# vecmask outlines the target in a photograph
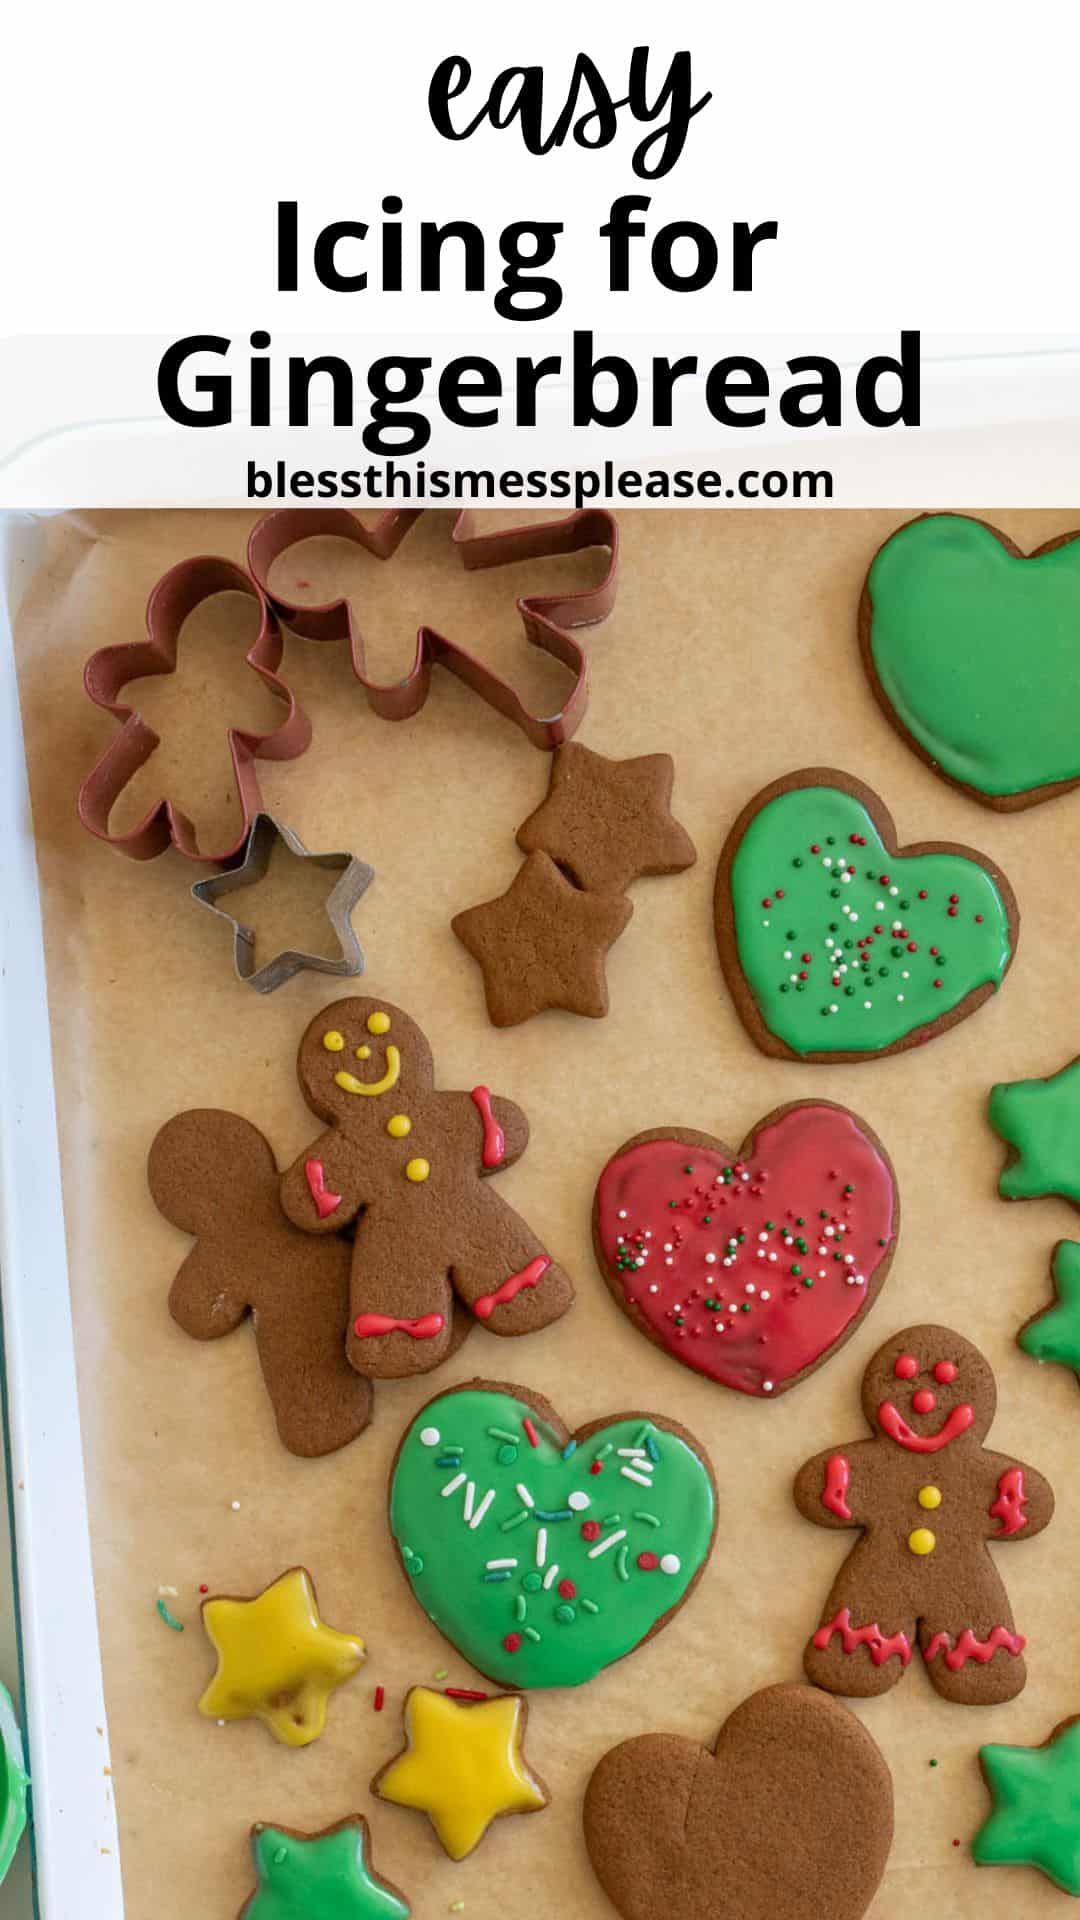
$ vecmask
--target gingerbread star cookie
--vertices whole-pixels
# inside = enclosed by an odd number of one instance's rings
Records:
[[[1080,1243],[1073,1241],[1059,1241],[1054,1248],[1051,1261],[1051,1275],[1055,1292],[1054,1301],[1031,1317],[1019,1330],[1017,1340],[1020,1348],[1041,1363],[1052,1362],[1072,1368],[1080,1381]]]
[[[602,1018],[609,1010],[604,956],[632,918],[632,903],[620,894],[586,892],[571,884],[546,852],[534,851],[528,857],[504,895],[458,913],[451,922],[454,932],[482,969],[489,1018],[496,1027],[513,1026],[547,1009],[558,1008],[592,1018]]]
[[[550,1800],[545,1785],[532,1772],[524,1759],[523,1744],[527,1707],[520,1694],[466,1702],[425,1687],[413,1687],[406,1696],[404,1716],[407,1747],[372,1780],[371,1791],[388,1802],[426,1812],[442,1846],[453,1860],[462,1859],[478,1845],[493,1820],[504,1815],[541,1810]]]
[[[216,1674],[199,1702],[200,1713],[217,1720],[260,1719],[282,1743],[296,1747],[309,1745],[323,1732],[329,1695],[354,1674],[366,1656],[363,1639],[328,1628],[321,1617],[313,1584],[305,1568],[291,1568],[255,1598],[212,1597],[202,1604],[203,1626],[219,1658]]]
[[[996,1084],[990,1092],[989,1123],[1008,1148],[1008,1161],[999,1178],[999,1193],[1005,1199],[1027,1199],[1058,1195],[1080,1207],[1080,1056],[1048,1078]]]
[[[575,742],[560,746],[553,755],[548,797],[518,829],[517,842],[526,853],[543,850],[584,890],[621,893],[636,877],[682,872],[696,861],[696,850],[684,828],[673,818],[670,807],[675,767],[670,755],[659,753],[618,761],[605,757]]]
[[[401,1891],[376,1875],[370,1861],[368,1824],[360,1815],[352,1815],[329,1828],[311,1835],[260,1823],[251,1829],[251,1846],[258,1885],[241,1910],[238,1920],[323,1920],[409,1920],[411,1908]]]

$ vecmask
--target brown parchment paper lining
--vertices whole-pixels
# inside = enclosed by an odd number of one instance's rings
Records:
[[[167,564],[199,549],[243,557],[249,514],[98,513],[53,522],[16,638],[44,901],[55,1073],[99,1615],[129,1920],[231,1920],[252,1883],[245,1832],[255,1818],[316,1829],[355,1809],[371,1817],[376,1862],[427,1920],[463,1899],[466,1920],[597,1920],[610,1910],[589,1870],[579,1826],[588,1772],[610,1744],[642,1730],[671,1729],[709,1742],[733,1705],[758,1685],[799,1677],[801,1648],[849,1541],[808,1527],[793,1510],[790,1476],[811,1451],[861,1434],[857,1386],[864,1361],[891,1329],[924,1319],[956,1325],[983,1347],[999,1377],[993,1444],[1046,1470],[1059,1497],[1056,1521],[1042,1538],[1000,1552],[1031,1674],[1020,1700],[993,1711],[942,1704],[916,1661],[894,1693],[857,1708],[891,1763],[898,1805],[895,1847],[873,1920],[908,1920],[931,1901],[937,1920],[1056,1912],[1063,1897],[1035,1872],[975,1870],[966,1846],[987,1805],[974,1756],[981,1741],[1037,1742],[1080,1705],[1080,1613],[1075,1600],[1080,1392],[1070,1373],[1021,1356],[1013,1331],[1047,1296],[1051,1244],[1080,1227],[1063,1202],[1008,1206],[994,1196],[1001,1153],[983,1117],[990,1081],[1053,1071],[1080,1046],[1075,977],[1077,796],[1011,817],[988,812],[932,776],[886,725],[860,669],[854,621],[867,562],[903,513],[625,513],[619,607],[590,638],[592,696],[580,739],[611,756],[670,749],[676,760],[675,804],[701,854],[690,874],[637,884],[632,924],[610,955],[611,1016],[596,1024],[553,1013],[503,1033],[487,1025],[479,973],[449,931],[452,912],[500,891],[519,865],[513,831],[545,792],[548,759],[444,674],[421,715],[397,727],[376,719],[351,681],[344,647],[288,639],[282,671],[313,715],[315,742],[301,761],[261,767],[265,800],[314,848],[352,848],[377,869],[355,921],[369,960],[362,987],[397,1000],[427,1027],[442,1085],[490,1084],[527,1107],[531,1149],[499,1183],[575,1275],[579,1302],[569,1318],[537,1338],[500,1342],[480,1330],[438,1375],[378,1387],[374,1425],[358,1443],[323,1462],[293,1460],[277,1442],[249,1330],[200,1348],[170,1323],[165,1294],[189,1242],[155,1213],[144,1185],[145,1149],[160,1122],[189,1104],[229,1106],[264,1127],[284,1163],[317,1130],[293,1077],[297,1036],[338,985],[307,974],[265,1001],[233,981],[228,930],[187,901],[193,871],[173,853],[145,866],[112,854],[76,826],[74,792],[112,726],[81,694],[83,660],[98,645],[141,636],[146,593]],[[422,1816],[371,1802],[367,1781],[398,1747],[403,1690],[446,1667],[451,1685],[476,1678],[416,1608],[393,1558],[385,1520],[386,1471],[402,1427],[429,1394],[475,1373],[517,1381],[550,1397],[571,1426],[630,1405],[675,1415],[709,1447],[722,1507],[714,1560],[689,1604],[664,1633],[583,1690],[532,1696],[527,1746],[553,1797],[541,1816],[499,1821],[470,1860],[447,1862]],[[854,1106],[885,1139],[900,1180],[905,1218],[895,1265],[869,1320],[836,1359],[775,1405],[742,1400],[679,1368],[630,1330],[594,1269],[589,1226],[593,1180],[610,1151],[633,1131],[674,1122],[741,1139],[762,1112],[815,1092]],[[737,1022],[716,962],[710,908],[715,861],[728,823],[751,793],[779,774],[816,761],[848,767],[882,793],[904,842],[942,837],[983,848],[1008,872],[1022,905],[1020,954],[1000,996],[927,1050],[857,1067],[809,1068],[762,1058]],[[256,1722],[219,1729],[194,1710],[213,1663],[198,1620],[198,1588],[251,1593],[296,1561],[312,1570],[326,1619],[367,1638],[369,1662],[332,1701],[326,1736],[302,1753],[280,1748]],[[447,552],[448,516],[415,528],[396,562],[347,577],[363,599],[374,672],[404,671],[425,616],[477,650],[532,700],[559,692],[558,670],[523,646],[511,597],[576,575],[528,568],[463,578]],[[185,648],[184,697],[134,698],[168,737],[140,807],[167,786],[213,827],[230,818],[221,713],[262,720],[256,679],[240,665],[244,616],[217,611]],[[1080,512],[989,515],[1026,549],[1077,523]],[[315,899],[279,902],[259,903],[269,937],[319,934]],[[290,557],[292,587],[343,586],[341,556],[305,546]],[[187,1631],[171,1634],[154,1611],[162,1583]],[[763,1832],[781,1831],[791,1809],[761,1806]]]

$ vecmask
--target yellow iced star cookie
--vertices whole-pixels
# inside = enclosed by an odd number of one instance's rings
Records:
[[[218,1656],[217,1672],[198,1704],[201,1713],[221,1721],[257,1717],[285,1744],[299,1747],[312,1743],[324,1729],[328,1695],[352,1675],[365,1658],[364,1641],[326,1626],[320,1617],[313,1583],[304,1568],[291,1568],[253,1599],[214,1597],[204,1602],[202,1612],[204,1628]]]
[[[426,1812],[445,1851],[454,1860],[462,1859],[478,1845],[492,1820],[500,1815],[541,1810],[550,1800],[545,1786],[527,1767],[522,1750],[527,1708],[521,1695],[500,1696],[475,1703],[462,1702],[426,1687],[413,1687],[406,1697],[404,1717],[407,1747],[372,1780],[372,1792],[387,1801]]]

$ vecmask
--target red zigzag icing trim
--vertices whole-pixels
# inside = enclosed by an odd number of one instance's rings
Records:
[[[912,1648],[906,1635],[902,1631],[885,1637],[876,1624],[852,1628],[850,1609],[844,1607],[834,1616],[833,1620],[821,1626],[812,1636],[812,1644],[819,1652],[827,1649],[834,1635],[839,1634],[842,1639],[843,1653],[850,1654],[862,1646],[867,1647],[874,1665],[879,1666],[896,1654],[905,1668],[912,1658]]]
[[[958,1672],[970,1659],[982,1665],[988,1664],[998,1650],[1004,1648],[1014,1657],[1020,1655],[1026,1644],[1025,1637],[1011,1632],[1000,1626],[995,1626],[987,1640],[981,1641],[966,1627],[955,1642],[952,1635],[943,1631],[935,1634],[926,1647],[924,1657],[928,1664],[943,1648],[945,1664],[950,1671]]]

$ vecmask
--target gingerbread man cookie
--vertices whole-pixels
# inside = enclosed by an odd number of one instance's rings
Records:
[[[997,1405],[994,1376],[985,1358],[966,1339],[940,1326],[920,1326],[897,1333],[869,1362],[862,1384],[862,1405],[875,1437],[827,1450],[803,1465],[795,1481],[795,1502],[805,1517],[824,1527],[863,1529],[863,1536],[843,1565],[803,1658],[809,1679],[832,1693],[871,1696],[892,1688],[911,1661],[916,1638],[932,1683],[942,1696],[965,1704],[993,1704],[1013,1698],[1025,1685],[1024,1637],[1016,1633],[1005,1589],[986,1544],[1029,1539],[1046,1527],[1055,1505],[1049,1484],[1033,1468],[983,1447]]]
[[[451,1350],[454,1292],[478,1321],[498,1335],[518,1335],[542,1329],[568,1310],[573,1286],[524,1221],[489,1188],[486,1176],[518,1160],[528,1144],[528,1124],[520,1108],[478,1084],[471,1092],[435,1090],[431,1048],[415,1022],[389,1002],[354,996],[328,1006],[310,1023],[299,1048],[298,1073],[306,1101],[328,1127],[281,1178],[281,1201],[290,1220],[310,1234],[332,1233],[360,1215],[353,1252],[347,1356],[355,1367],[374,1377],[396,1377],[429,1371]]]
[[[153,1200],[166,1219],[198,1239],[173,1280],[169,1301],[171,1316],[193,1338],[210,1341],[233,1331],[251,1313],[263,1375],[283,1445],[300,1456],[319,1456],[343,1447],[365,1430],[372,1416],[372,1384],[349,1365],[345,1353],[351,1250],[346,1241],[334,1235],[315,1240],[297,1230],[282,1213],[278,1195],[279,1172],[271,1147],[258,1129],[235,1114],[214,1110],[192,1110],[173,1117],[157,1134],[148,1157],[148,1179]]]

